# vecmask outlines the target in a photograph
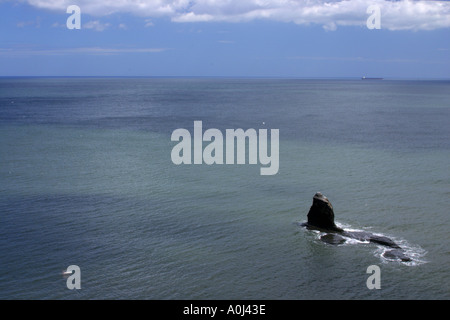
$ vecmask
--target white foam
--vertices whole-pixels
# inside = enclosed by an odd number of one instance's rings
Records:
[[[346,242],[344,243],[351,244],[367,244],[371,242],[367,241],[364,241],[352,238],[344,237],[346,240]]]
[[[420,246],[414,245],[409,244],[406,240],[395,240],[396,243],[402,248],[403,254],[407,257],[411,259],[410,261],[403,261],[399,258],[390,258],[385,256],[384,254],[393,249],[388,247],[378,245],[377,248],[374,252],[374,255],[379,258],[383,263],[394,262],[400,263],[404,265],[411,266],[415,266],[423,264],[429,262],[423,259],[427,252],[422,248]]]
[[[397,239],[393,237],[385,235],[381,233],[376,233],[370,232],[374,235],[382,237],[387,237],[391,239],[400,246],[403,251],[404,255],[411,259],[411,261],[402,261],[398,258],[393,258],[385,257],[384,254],[388,251],[392,250],[392,248],[384,246],[378,245],[376,250],[374,251],[374,255],[379,258],[383,263],[396,262],[400,263],[404,265],[413,266],[420,265],[428,262],[422,258],[428,253],[424,249],[417,245],[413,245],[403,239]],[[370,240],[360,240],[344,236],[345,242],[339,245],[370,244]],[[336,222],[336,225],[341,228],[348,232],[368,232],[367,230],[354,228],[350,225],[343,223]],[[327,234],[327,232],[316,230],[310,230],[313,231],[316,239],[319,240],[323,236]],[[367,229],[372,229],[370,228],[364,228]]]

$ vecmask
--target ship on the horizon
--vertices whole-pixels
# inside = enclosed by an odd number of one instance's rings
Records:
[[[363,76],[361,79],[364,80],[382,80],[385,78],[370,77]]]

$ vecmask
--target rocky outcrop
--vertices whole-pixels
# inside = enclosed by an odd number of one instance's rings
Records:
[[[400,260],[404,262],[408,262],[412,261],[405,253],[403,249],[399,248],[401,249],[397,249],[389,250],[383,253],[383,257],[387,259],[398,260]]]
[[[321,236],[321,240],[327,243],[336,245],[344,243],[346,238],[354,239],[365,242],[365,241],[385,246],[393,249],[384,253],[384,257],[392,259],[398,259],[405,262],[412,260],[404,254],[404,250],[390,238],[383,236],[375,235],[371,233],[363,231],[348,231],[338,227],[334,221],[334,211],[331,202],[322,193],[318,192],[313,196],[313,203],[307,215],[308,220],[305,226],[309,228],[316,229],[327,233]]]
[[[342,244],[346,242],[346,240],[344,237],[334,233],[328,233],[324,235],[323,235],[320,237],[321,241],[325,242],[329,244],[337,245]]]
[[[339,232],[344,230],[335,225],[334,218],[334,213],[333,208],[329,200],[323,195],[318,191],[313,198],[313,203],[309,211],[307,216],[308,220],[308,225],[313,227]]]

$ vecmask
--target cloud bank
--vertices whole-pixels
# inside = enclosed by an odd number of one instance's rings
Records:
[[[369,5],[378,5],[381,11],[381,29],[398,30],[432,30],[450,27],[450,1],[421,1],[403,0],[399,1],[377,0],[237,0],[78,0],[21,0],[35,7],[45,9],[64,12],[69,5],[75,4],[82,8],[80,12],[94,16],[105,16],[116,13],[125,13],[147,18],[167,17],[174,22],[182,23],[195,22],[247,22],[257,20],[265,20],[290,23],[301,25],[321,25],[327,30],[335,30],[340,26],[365,26],[369,15],[366,11]]]

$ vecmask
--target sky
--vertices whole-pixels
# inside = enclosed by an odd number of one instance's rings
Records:
[[[450,79],[450,1],[322,0],[76,0],[0,0],[0,76],[174,76],[335,78],[378,77],[394,79]],[[71,29],[67,27],[76,22],[74,12],[66,9],[72,5],[79,6],[80,29]]]

